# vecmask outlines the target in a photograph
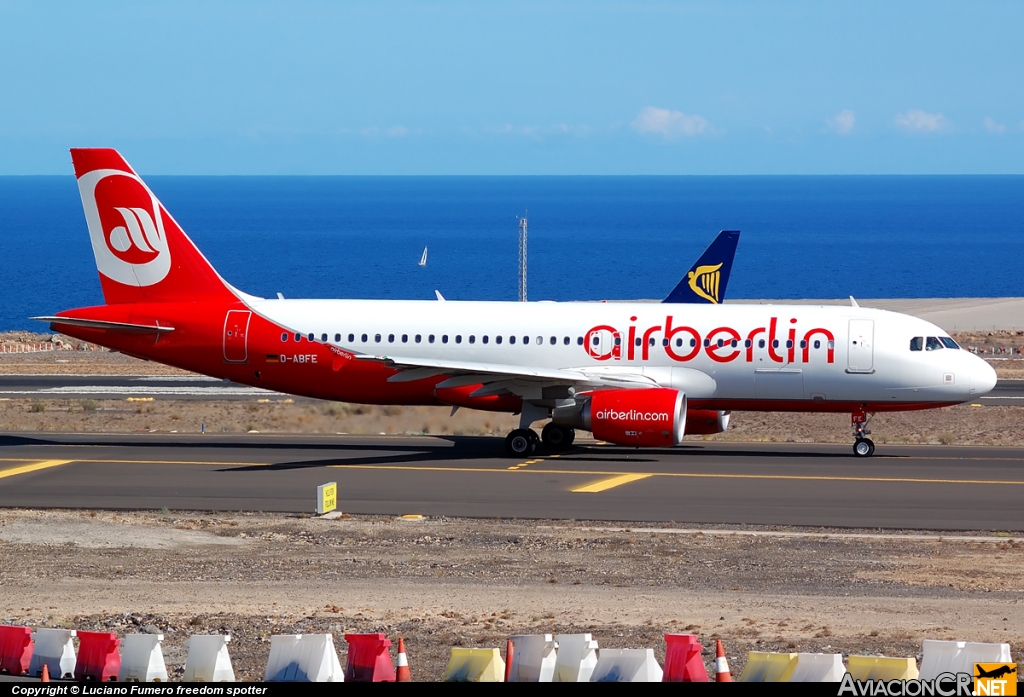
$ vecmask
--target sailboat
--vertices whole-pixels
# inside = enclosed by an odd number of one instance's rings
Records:
[[[424,249],[420,260],[417,264],[421,267],[425,266],[427,261],[427,257],[428,251],[426,246]]]

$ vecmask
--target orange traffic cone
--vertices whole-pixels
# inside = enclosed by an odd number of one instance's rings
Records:
[[[732,682],[732,677],[721,640],[716,640],[716,682]]]
[[[506,648],[505,667],[504,682],[510,682],[513,661],[514,659],[514,644],[512,640],[508,638]]]
[[[411,675],[405,650],[404,640],[400,636],[398,647],[398,652],[396,670],[396,682],[411,682]]]
[[[41,676],[41,682],[50,682],[50,677],[49,673],[48,666],[45,662],[42,667]]]

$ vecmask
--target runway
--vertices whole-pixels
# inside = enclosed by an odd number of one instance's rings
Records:
[[[203,376],[103,376],[81,375],[0,375],[0,398],[97,399],[117,399],[135,397],[193,400],[218,400],[285,399],[289,395]],[[1024,406],[1024,380],[999,380],[992,393],[975,401],[988,406]]]
[[[24,507],[313,512],[317,484],[337,481],[341,511],[362,514],[490,517],[943,530],[1024,530],[1024,449],[938,446],[880,446],[872,459],[855,459],[848,446],[785,444],[732,444],[696,442],[673,450],[639,450],[604,444],[581,444],[565,454],[518,460],[503,457],[501,439],[477,437],[238,436],[37,434],[0,436],[0,507]]]

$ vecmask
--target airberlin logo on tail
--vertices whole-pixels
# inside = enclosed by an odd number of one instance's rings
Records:
[[[79,186],[98,269],[104,276],[123,284],[142,287],[156,284],[165,278],[170,268],[170,257],[164,228],[163,213],[157,199],[133,173],[110,169],[88,172],[79,179]]]

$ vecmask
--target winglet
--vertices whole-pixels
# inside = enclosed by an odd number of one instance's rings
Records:
[[[718,304],[724,301],[727,286],[739,238],[739,231],[725,230],[720,233],[667,297],[662,302],[667,303],[705,303]]]
[[[435,289],[435,293],[437,301],[445,301],[445,299],[440,292],[440,291]]]

